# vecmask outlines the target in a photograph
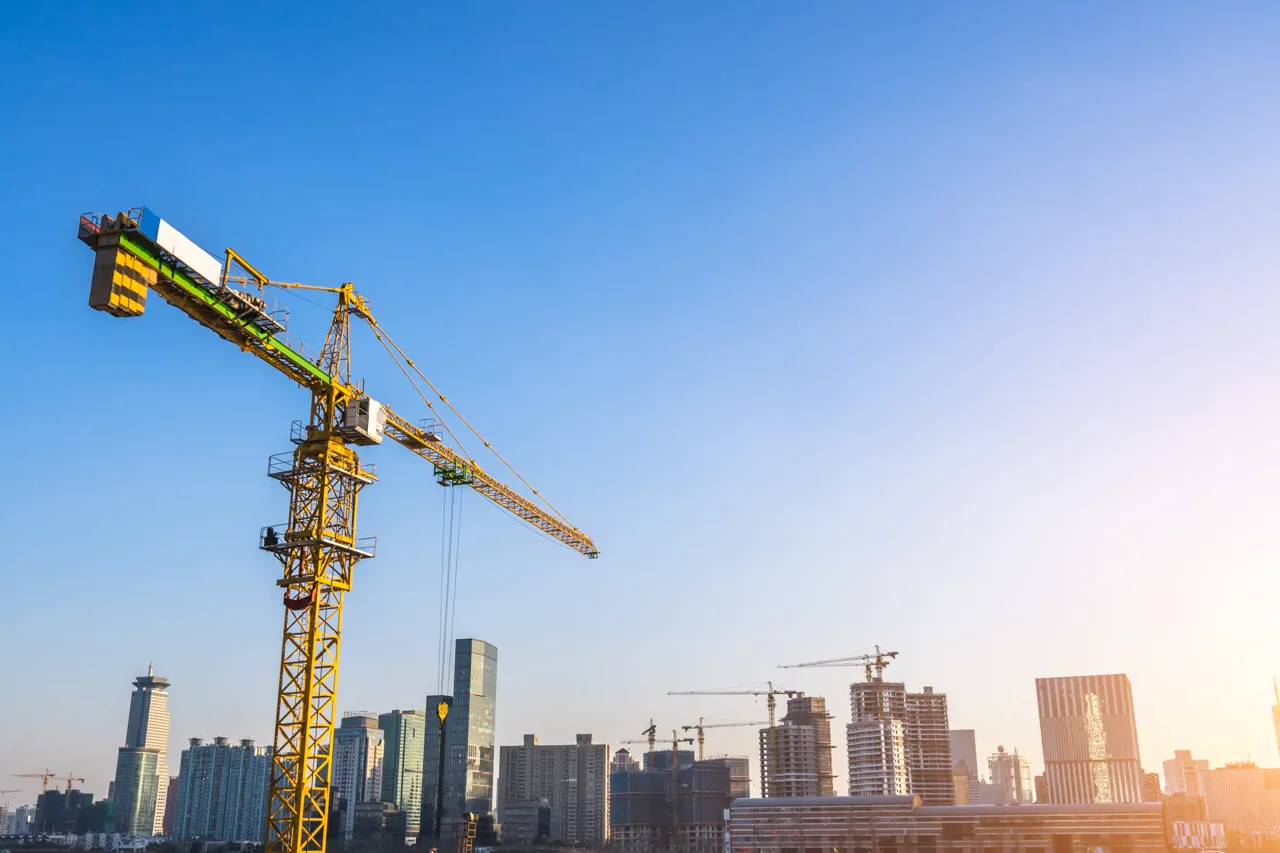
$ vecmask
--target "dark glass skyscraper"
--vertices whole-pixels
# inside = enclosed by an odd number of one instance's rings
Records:
[[[473,812],[482,816],[491,814],[493,809],[495,764],[495,726],[497,663],[497,648],[478,639],[457,639],[455,648],[454,692],[445,727],[445,756],[442,837],[452,838],[454,822],[465,812]],[[423,759],[424,775],[423,820],[433,817],[439,765],[439,741],[430,730],[425,738]],[[434,709],[441,697],[432,696],[427,699],[429,709]],[[424,825],[423,834],[431,830]]]

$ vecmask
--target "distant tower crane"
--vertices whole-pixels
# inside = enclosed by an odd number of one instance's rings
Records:
[[[86,780],[81,777],[75,777],[73,774],[69,773],[66,778],[67,783],[65,793],[65,805],[69,810],[71,803],[71,799],[70,795],[72,785],[77,782],[85,782]]]
[[[680,823],[680,818],[678,796],[680,786],[679,779],[679,743],[693,743],[693,738],[681,738],[677,730],[673,729],[672,734],[671,768],[672,774],[671,786],[672,814],[672,835],[669,849],[674,853],[680,849],[679,839]]]
[[[682,731],[696,730],[698,760],[702,761],[704,757],[704,730],[710,728],[757,726],[767,725],[766,721],[733,722],[705,724],[701,716],[695,725],[682,726]]]
[[[885,669],[899,653],[895,651],[882,651],[879,645],[875,645],[875,654],[862,654],[790,665],[779,665],[779,668],[811,668],[856,666],[861,665],[865,667],[866,682],[883,681],[883,674]]]
[[[649,762],[652,763],[655,749],[656,735],[656,725],[652,717],[649,726],[640,733],[647,737]]]
[[[54,778],[58,775],[47,769],[42,773],[10,774],[16,778],[37,778],[41,779],[41,790],[42,794],[47,792],[47,788],[49,780]]]
[[[356,525],[358,492],[376,480],[374,466],[362,464],[352,446],[378,445],[387,437],[428,461],[440,486],[467,486],[569,548],[593,558],[599,554],[591,539],[571,524],[467,422],[375,320],[368,302],[349,282],[332,288],[271,281],[231,248],[220,261],[144,207],[115,215],[87,214],[80,216],[78,238],[95,252],[89,306],[121,318],[141,316],[150,291],[236,347],[260,359],[311,393],[308,420],[295,422],[291,438],[297,449],[270,458],[267,473],[290,491],[289,521],[261,529],[258,546],[279,560],[285,612],[265,837],[266,853],[316,853],[324,850],[329,820],[333,737],[344,593],[352,588],[356,563],[375,555],[376,539],[359,535]],[[364,322],[434,415],[440,415],[420,382],[534,495],[530,500],[482,470],[451,429],[443,427],[458,449],[448,446],[433,427],[415,425],[369,395],[352,374],[350,338],[352,316]],[[332,293],[337,303],[320,353],[309,352],[286,334],[288,312],[264,293],[267,285]],[[229,399],[247,403],[232,387],[215,396],[222,407]],[[209,441],[192,432],[187,438],[193,445]]]
[[[723,689],[680,691],[669,691],[667,695],[734,695],[767,696],[768,724],[771,729],[775,726],[776,712],[776,696],[783,695],[790,697],[804,696],[803,691],[797,691],[775,688],[771,680],[765,689]]]
[[[681,691],[669,691],[667,695],[735,695],[766,696],[768,712],[767,747],[763,752],[769,759],[762,766],[762,773],[765,792],[769,790],[768,775],[768,768],[776,753],[776,697],[783,694],[789,698],[803,696],[804,692],[775,688],[773,682],[768,681],[766,689],[728,689]]]

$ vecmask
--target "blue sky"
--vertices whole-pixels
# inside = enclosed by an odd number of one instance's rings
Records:
[[[779,672],[775,665],[887,646],[902,652],[893,674],[949,693],[953,726],[977,728],[980,752],[1016,747],[1040,766],[1033,678],[1121,670],[1133,678],[1146,769],[1183,747],[1212,760],[1278,761],[1267,708],[1280,650],[1274,627],[1280,474],[1277,315],[1277,9],[1266,5],[1130,4],[577,3],[386,6],[360,16],[344,5],[290,10],[119,3],[24,6],[0,23],[0,161],[15,321],[2,343],[11,378],[3,516],[5,541],[0,773],[72,769],[104,794],[124,730],[130,681],[151,662],[173,681],[171,767],[189,736],[270,739],[281,610],[274,563],[254,548],[257,528],[286,517],[286,495],[264,470],[306,408],[305,394],[155,299],[144,318],[118,321],[86,307],[91,254],[73,238],[77,213],[146,204],[215,254],[231,245],[275,279],[358,284],[385,325],[480,430],[602,548],[594,563],[539,540],[473,494],[465,498],[457,630],[499,646],[499,743],[533,732],[550,743],[587,731],[613,744],[647,726],[762,718],[752,700],[667,698],[667,690],[775,681],[827,697],[840,744],[853,671]],[[421,461],[392,445],[367,452],[382,477],[363,497],[361,523],[381,539],[348,601],[340,700],[343,710],[418,706],[435,685],[441,495]],[[414,418],[427,414],[367,334],[355,340],[354,363],[372,394]],[[290,296],[293,329],[318,342],[326,311]],[[709,751],[755,753],[749,729],[708,732]]]

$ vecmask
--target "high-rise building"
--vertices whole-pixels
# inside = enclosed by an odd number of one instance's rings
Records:
[[[761,729],[759,733],[762,786],[766,796],[830,796],[834,794],[831,757],[830,716],[826,711],[824,698],[799,695],[788,698],[788,712],[777,727]]]
[[[36,831],[37,807],[32,805],[24,805],[16,808],[10,817],[6,834],[17,835],[31,834]]]
[[[442,838],[451,839],[459,816],[465,812],[479,814],[481,823],[493,823],[494,778],[497,758],[494,741],[497,682],[497,648],[479,639],[460,638],[455,641],[454,670],[454,692],[452,697],[428,697],[428,706],[434,710],[438,701],[449,698],[452,703],[445,723],[445,756],[443,798],[443,815],[440,821]],[[434,817],[439,761],[438,726],[433,718],[428,726],[428,735],[424,748],[424,815]]]
[[[609,746],[594,743],[592,734],[578,734],[574,745],[538,745],[536,735],[525,734],[522,746],[501,746],[497,815],[499,824],[506,825],[507,804],[545,800],[551,809],[549,839],[594,848],[602,847],[607,839],[609,823]]]
[[[1034,776],[1035,800],[1035,804],[1049,804],[1048,786],[1044,773]]]
[[[233,841],[260,844],[265,842],[269,784],[272,764],[272,748],[258,747],[248,738],[234,744],[224,737],[217,737],[208,745],[200,738],[190,738],[188,749],[182,751],[177,786],[170,794],[177,799],[173,811],[173,838],[179,840]]]
[[[731,773],[729,766],[719,761],[694,761],[693,752],[681,750],[675,755],[678,805],[673,813],[671,791],[673,756],[671,750],[657,750],[650,762],[646,755],[646,770],[639,772],[625,771],[612,774],[610,782],[610,846],[619,853],[649,853],[656,849],[678,849],[688,853],[721,853],[726,847],[724,813],[732,801],[730,793]],[[672,833],[677,827],[679,834],[673,839]]]
[[[1265,834],[1280,832],[1280,769],[1262,769],[1249,762],[1240,762],[1209,770],[1202,777],[1205,794],[1205,808],[1207,821],[1223,823],[1227,831],[1248,834],[1260,833]]]
[[[877,677],[869,681],[851,685],[852,722],[846,727],[850,796],[919,794],[929,805],[951,805],[956,801],[946,694],[935,692],[931,686],[918,693],[907,692],[904,684],[884,681]]]
[[[1170,794],[1183,794],[1203,798],[1205,794],[1203,780],[1203,774],[1209,771],[1209,761],[1201,759],[1194,759],[1190,750],[1175,750],[1175,758],[1163,761],[1166,791]]]
[[[1131,684],[1125,674],[1038,678],[1036,684],[1045,770],[1050,801],[1055,804],[1142,803],[1142,774]]]
[[[339,830],[344,839],[353,839],[356,802],[381,802],[385,736],[374,714],[346,713],[334,735],[332,789],[345,800],[346,807],[341,813]]]
[[[423,777],[423,764],[427,723],[423,711],[398,709],[378,716],[378,727],[383,735],[383,765],[381,779],[381,800],[404,814],[406,843],[412,844],[419,834],[422,811]],[[354,814],[355,803],[351,802],[347,813]]]
[[[848,791],[850,796],[896,796],[909,794],[910,783],[906,751],[905,710],[905,685],[876,678],[868,681],[851,685],[851,722],[846,727],[848,762]]]
[[[921,693],[906,693],[906,749],[911,793],[920,795],[927,805],[954,805],[955,798],[950,747],[948,706],[946,694],[935,692],[932,687],[926,686]]]
[[[706,759],[704,763],[713,764],[720,764],[729,768],[730,774],[730,787],[729,791],[731,799],[736,799],[742,797],[750,797],[750,779],[749,758],[745,756],[714,756]]]
[[[147,675],[138,677],[133,684],[135,689],[131,696],[129,717],[124,746],[119,749],[112,796],[115,829],[119,832],[145,836],[158,835],[162,832],[169,776],[166,757],[170,718],[167,706],[167,679],[154,676],[154,668],[149,666]]]
[[[162,821],[163,833],[165,837],[172,837],[173,833],[173,825],[179,781],[178,777],[170,777],[167,789],[168,793]]]
[[[952,775],[956,785],[956,804],[963,805],[977,804],[981,802],[978,783],[979,767],[977,755],[975,730],[970,729],[953,730],[949,731],[949,739],[952,762]],[[960,784],[959,779],[962,774],[965,778],[964,786],[968,796],[962,800],[960,794]],[[964,767],[964,773],[959,769],[962,763]]]
[[[1015,750],[1011,753],[1005,751],[1003,746],[998,746],[997,752],[989,757],[988,764],[990,783],[998,791],[999,800],[990,805],[1019,805],[1032,804],[1034,800],[1034,791],[1029,761]],[[984,804],[988,804],[986,798],[983,798]]]

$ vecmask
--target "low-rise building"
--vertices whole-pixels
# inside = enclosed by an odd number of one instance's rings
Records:
[[[1166,833],[1160,804],[1025,805],[1016,807],[988,806],[926,806],[918,795],[905,796],[829,797],[774,799],[741,799],[732,804],[729,828],[732,853],[852,853],[893,850],[897,853],[980,853],[987,850],[1016,850],[1022,853],[1167,853]]]

